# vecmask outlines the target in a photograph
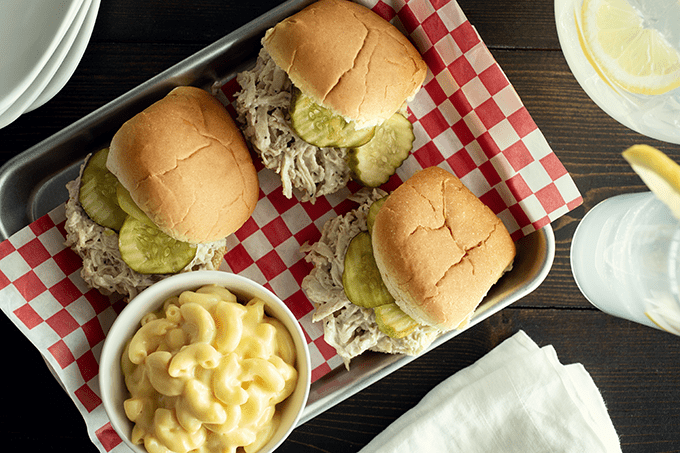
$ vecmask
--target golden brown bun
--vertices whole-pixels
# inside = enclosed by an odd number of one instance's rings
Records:
[[[513,261],[515,254],[515,245],[501,220],[453,175],[439,167],[430,167],[415,174],[395,190],[388,198],[377,214],[372,233],[372,242],[375,259],[386,286],[402,309],[418,322],[445,330],[450,330],[458,326],[477,306],[483,297]]]
[[[259,186],[256,172],[243,136],[221,103],[204,90],[192,87],[177,87],[166,96],[126,122],[113,137],[106,166],[129,192],[136,203],[163,232],[179,240],[195,243],[209,242],[221,239],[236,231],[252,214],[259,196]]]
[[[314,100],[348,119],[356,120],[360,124],[378,124],[391,116],[401,107],[405,100],[415,94],[423,83],[427,70],[426,64],[416,49],[398,29],[366,7],[344,0],[320,0],[268,30],[263,40],[264,47],[279,67],[287,72],[294,85]]]

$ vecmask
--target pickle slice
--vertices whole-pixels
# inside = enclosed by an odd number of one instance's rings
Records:
[[[122,184],[118,183],[116,188],[118,204],[123,211],[128,215],[132,216],[141,221],[143,221],[151,225],[155,226],[148,216],[142,211],[134,201],[131,196],[129,192]]]
[[[361,232],[351,240],[344,259],[343,284],[345,294],[350,301],[356,305],[366,308],[371,308],[390,303],[395,300],[384,285],[373,255],[370,235],[366,232]]]
[[[368,143],[374,135],[375,128],[356,129],[353,121],[348,122],[342,116],[335,114],[330,110],[313,102],[311,98],[296,89],[293,95],[290,111],[292,127],[299,137],[309,143],[319,147],[356,147]]]
[[[388,197],[386,196],[374,201],[371,205],[367,214],[367,225],[369,234],[372,234],[373,225],[374,225],[377,214],[380,209]]]
[[[413,142],[415,138],[412,125],[408,119],[397,112],[377,128],[374,137],[365,145],[349,149],[348,163],[353,179],[368,187],[377,187],[385,183],[408,156],[413,146]]]
[[[95,223],[113,230],[119,231],[127,215],[119,206],[117,202],[116,189],[118,182],[116,178],[106,167],[106,162],[108,154],[108,148],[104,148],[91,155],[86,163],[81,177],[79,195],[80,203],[86,213]]]
[[[129,215],[124,222],[119,234],[119,248],[123,261],[131,268],[137,272],[144,274],[164,274],[177,273],[189,264],[195,256],[197,246],[187,243],[178,241],[168,236],[156,227]]]
[[[381,331],[392,338],[402,338],[410,334],[417,328],[419,324],[399,308],[396,303],[392,303],[373,308],[377,319],[376,322]]]

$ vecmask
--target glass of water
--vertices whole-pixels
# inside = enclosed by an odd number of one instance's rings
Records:
[[[680,222],[671,213],[670,209],[650,192],[615,196],[602,202],[589,211],[578,226],[572,241],[570,257],[573,275],[582,293],[597,308],[612,315],[680,335]]]

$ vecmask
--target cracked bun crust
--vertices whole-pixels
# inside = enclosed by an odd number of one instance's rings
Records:
[[[268,30],[263,40],[263,46],[277,64],[288,74],[294,85],[316,102],[361,125],[376,125],[393,115],[405,101],[418,91],[424,80],[427,70],[426,64],[416,49],[398,29],[366,7],[346,0],[320,0]]]
[[[515,245],[501,220],[452,174],[438,167],[430,167],[416,173],[395,190],[388,198],[377,214],[372,233],[372,242],[375,259],[386,286],[404,312],[420,323],[433,326],[445,331],[451,330],[465,321],[491,287],[514,261]]]
[[[192,87],[177,87],[163,98],[129,120],[120,128],[111,141],[107,167],[130,193],[134,201],[163,232],[176,239],[187,242],[200,243],[220,240],[237,230],[252,214],[259,196],[259,186],[256,171],[243,136],[222,104],[204,90]]]

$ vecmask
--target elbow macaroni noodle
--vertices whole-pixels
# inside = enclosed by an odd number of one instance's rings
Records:
[[[207,453],[256,452],[274,435],[281,416],[275,406],[286,399],[294,390],[297,380],[295,347],[291,335],[281,322],[264,314],[264,301],[255,298],[243,306],[227,288],[207,284],[196,291],[186,291],[165,301],[160,311],[144,315],[140,328],[126,346],[121,362],[126,385],[132,396],[124,402],[125,413],[134,424],[132,441],[145,447],[149,453]]]

